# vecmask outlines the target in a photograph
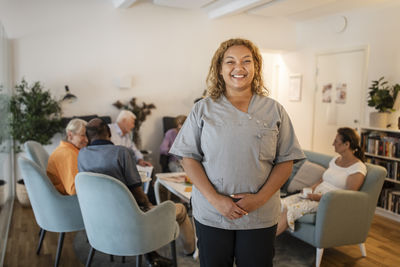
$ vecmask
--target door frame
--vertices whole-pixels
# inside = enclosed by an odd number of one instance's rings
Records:
[[[318,75],[318,57],[328,55],[341,54],[354,52],[358,52],[360,51],[364,53],[364,66],[362,72],[362,80],[361,82],[362,86],[361,93],[365,98],[365,102],[361,101],[360,104],[360,119],[359,126],[365,125],[365,113],[367,102],[366,103],[367,92],[367,88],[368,71],[370,51],[370,45],[362,45],[360,46],[356,46],[337,49],[331,49],[319,52],[315,54],[314,80],[314,87],[313,102],[312,115],[313,113],[312,122],[311,145],[312,150],[314,150],[315,123],[316,101],[318,87],[317,83]]]

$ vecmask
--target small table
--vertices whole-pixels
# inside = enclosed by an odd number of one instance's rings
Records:
[[[191,190],[188,193],[187,188],[191,188],[191,185],[188,184],[183,182],[173,182],[169,180],[165,180],[164,178],[177,177],[187,175],[183,172],[176,172],[174,173],[160,173],[156,174],[157,179],[156,180],[154,187],[155,195],[157,204],[161,203],[159,192],[159,186],[160,184],[164,186],[168,190],[183,200],[184,202],[189,203],[190,201],[191,194]]]
[[[191,193],[191,189],[192,185],[184,182],[172,182],[174,181],[163,179],[166,178],[177,177],[182,176],[186,176],[186,173],[182,172],[176,172],[174,173],[159,173],[155,175],[157,178],[154,187],[155,196],[157,204],[161,203],[159,192],[159,187],[161,183],[164,187],[168,190],[174,194],[187,203],[190,203]],[[199,255],[199,251],[197,247],[197,242],[196,231],[195,234],[195,240],[196,238],[195,247],[195,252],[192,258],[197,259]],[[186,189],[191,188],[188,190]],[[194,228],[194,222],[193,225]]]

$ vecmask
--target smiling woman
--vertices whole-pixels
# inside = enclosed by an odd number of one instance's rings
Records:
[[[235,94],[243,91],[247,91],[251,92],[251,84],[253,80],[254,76],[254,64],[252,55],[250,50],[246,46],[240,45],[242,46],[232,46],[225,52],[224,57],[222,62],[221,73],[225,82],[226,89],[228,94],[235,95]]]
[[[182,164],[186,173],[193,183],[192,202],[200,253],[200,266],[232,266],[235,258],[237,266],[272,266],[276,225],[279,214],[279,189],[285,182],[291,173],[293,161],[304,157],[287,114],[281,105],[267,96],[268,92],[264,86],[262,76],[262,59],[258,49],[250,40],[240,39],[231,39],[222,43],[214,54],[207,79],[209,96],[197,102],[181,129],[169,153],[183,158]]]

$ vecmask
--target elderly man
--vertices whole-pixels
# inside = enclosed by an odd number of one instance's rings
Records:
[[[47,174],[50,179],[56,188],[61,194],[68,195],[72,195],[76,194],[75,185],[75,177],[78,172],[78,158],[79,150],[87,145],[88,141],[86,135],[86,121],[79,119],[72,119],[68,124],[66,128],[66,137],[53,152],[49,157],[47,169]]]
[[[131,149],[134,151],[137,162],[136,163],[141,166],[152,166],[151,163],[143,160],[143,155],[132,140],[131,134],[133,129],[134,129],[135,125],[136,116],[130,111],[126,110],[122,110],[119,114],[116,120],[116,123],[110,124],[109,126],[111,130],[111,141],[116,145],[121,145]]]
[[[145,211],[152,208],[152,204],[149,201],[141,186],[142,185],[140,176],[134,163],[135,159],[133,151],[123,146],[115,145],[110,141],[111,135],[111,131],[105,122],[98,118],[90,120],[87,125],[86,130],[89,141],[89,146],[84,148],[79,152],[78,163],[78,168],[80,172],[94,172],[109,175],[119,180],[125,184],[132,193],[141,209]],[[191,254],[194,250],[194,233],[192,225],[187,215],[185,207],[181,204],[176,204],[176,219],[180,227],[181,236],[183,240],[185,254]],[[146,255],[146,259],[150,266],[165,266],[172,263],[168,259],[162,258],[154,252]]]

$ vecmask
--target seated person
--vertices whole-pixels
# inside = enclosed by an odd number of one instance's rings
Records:
[[[49,157],[47,169],[47,174],[54,185],[59,192],[64,195],[72,195],[76,194],[74,179],[78,171],[78,156],[79,150],[87,145],[88,141],[86,135],[86,121],[79,119],[72,119],[66,127],[66,137],[53,152]]]
[[[175,122],[176,128],[169,129],[165,134],[164,138],[160,147],[160,154],[169,156],[168,159],[168,167],[171,172],[182,172],[184,171],[178,159],[178,158],[173,155],[169,155],[169,151],[179,131],[184,123],[186,119],[186,116],[182,115],[180,115],[175,118]]]
[[[78,166],[79,172],[92,172],[105,174],[113,177],[124,183],[132,193],[136,201],[143,211],[147,211],[153,207],[143,190],[140,176],[136,167],[135,160],[135,156],[132,150],[123,146],[115,145],[110,141],[111,135],[110,129],[104,121],[98,118],[94,118],[87,125],[86,130],[89,141],[89,146],[81,150],[78,157]],[[180,227],[180,237],[182,237],[184,246],[184,253],[189,255],[193,253],[195,248],[194,230],[187,214],[185,207],[181,204],[176,204],[176,219]],[[151,262],[151,255],[146,254],[146,261]],[[163,262],[168,259],[162,259]],[[160,259],[158,255],[156,259]]]
[[[124,146],[133,150],[136,159],[136,163],[141,166],[152,166],[151,162],[144,161],[143,155],[132,140],[132,131],[135,126],[136,115],[131,112],[132,111],[126,110],[122,110],[119,114],[117,118],[115,123],[110,124],[109,127],[111,131],[111,140],[115,145],[119,145]]]
[[[324,172],[322,178],[315,184],[311,188],[313,192],[302,198],[302,193],[295,194],[281,200],[282,204],[282,212],[278,223],[277,236],[289,227],[291,231],[294,231],[295,221],[304,215],[309,213],[316,212],[318,207],[319,202],[323,194],[333,190],[343,189],[352,190],[359,190],[364,181],[367,170],[364,162],[364,153],[360,145],[360,138],[355,130],[346,127],[337,129],[337,134],[333,144],[335,151],[340,155],[335,157],[330,161],[328,169]]]

